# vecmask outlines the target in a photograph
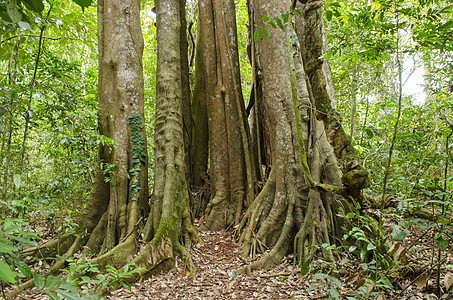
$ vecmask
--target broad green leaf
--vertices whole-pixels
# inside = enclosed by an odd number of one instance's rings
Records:
[[[302,277],[306,275],[308,273],[310,264],[310,260],[309,259],[305,261],[301,268],[300,273]]]
[[[332,297],[334,299],[341,299],[340,296],[339,292],[332,286],[331,288],[330,286],[329,293],[330,297]]]
[[[289,14],[283,14],[281,15],[284,22],[285,23],[287,23],[289,19]]]
[[[267,16],[264,16],[263,18],[263,22],[267,22],[271,19]]]
[[[262,27],[262,34],[265,40],[266,39],[267,40],[269,38],[268,33],[266,29],[267,28]]]
[[[442,236],[438,236],[436,239],[436,242],[438,246],[441,251],[446,251],[448,247],[448,241],[443,238]]]
[[[20,174],[14,174],[13,179],[14,184],[17,189],[18,189],[22,186],[22,182]]]
[[[255,30],[254,33],[254,40],[255,42],[258,41],[259,37],[259,33],[258,30]]]
[[[331,10],[326,10],[326,17],[327,21],[330,21],[332,19],[333,13]]]
[[[392,232],[391,237],[393,241],[401,241],[405,239],[410,233],[407,229],[405,229],[398,225],[394,225]]]
[[[271,21],[269,21],[269,23],[275,30],[277,27],[277,26],[275,22]]]
[[[272,18],[276,21],[277,25],[280,29],[284,30],[284,26],[281,19],[277,17]]]
[[[17,273],[13,272],[11,268],[7,263],[2,260],[0,260],[0,279],[10,283],[16,283],[17,281]]]
[[[18,9],[16,0],[6,0],[6,8],[8,15],[14,23],[18,23],[22,19],[22,15]]]
[[[15,247],[11,245],[1,242],[0,243],[0,253],[4,253],[6,254],[13,255],[15,251],[19,250]]]
[[[0,119],[7,111],[4,107],[0,107]]]
[[[329,275],[322,273],[317,273],[313,275],[312,278],[315,279],[319,280],[320,279],[325,279],[329,277]]]
[[[44,7],[44,5],[42,1],[40,0],[22,0],[22,2],[26,7],[28,9],[33,11],[37,13],[41,13],[43,11]]]
[[[45,278],[37,273],[34,273],[33,276],[35,285],[38,290],[43,290],[43,289],[45,286]]]
[[[65,298],[69,300],[83,300],[83,298],[82,298],[78,295],[77,294],[70,291],[62,290],[63,289],[58,289],[55,291]]]
[[[18,24],[20,28],[27,30],[31,30],[31,27],[29,23],[20,21],[19,20]]]
[[[366,248],[367,250],[368,251],[376,249],[376,246],[374,245],[375,244],[369,243]]]
[[[60,284],[61,282],[60,278],[58,276],[50,275],[49,275],[46,280],[46,289],[48,289],[50,290],[54,288]]]
[[[24,262],[19,260],[15,260],[14,264],[15,264],[16,268],[17,267],[20,272],[19,276],[29,278],[33,275],[32,274],[30,267]]]
[[[92,4],[92,2],[94,1],[90,0],[72,0],[81,7],[84,12],[84,9],[88,7]]]
[[[27,237],[14,235],[10,235],[10,238],[15,240],[19,242],[23,245],[26,245],[37,246],[37,242],[34,241]]]
[[[47,291],[45,292],[47,296],[50,296],[48,297],[52,300],[61,300],[61,299],[58,295],[53,292],[45,290]]]
[[[340,289],[342,288],[342,284],[340,280],[338,278],[331,276],[330,278],[336,286]]]

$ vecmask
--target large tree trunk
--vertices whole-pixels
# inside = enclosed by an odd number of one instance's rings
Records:
[[[150,212],[148,200],[146,137],[143,124],[144,114],[142,63],[143,41],[140,26],[140,1],[134,0],[123,1],[99,0],[98,5],[99,29],[99,125],[100,133],[109,139],[99,147],[100,164],[81,225],[84,234],[66,236],[38,248],[43,255],[55,256],[55,249],[64,256],[52,267],[51,272],[60,270],[64,265],[66,257],[71,256],[84,246],[85,251],[96,255],[92,262],[102,267],[108,264],[116,266],[132,262],[145,273],[162,263],[173,262],[176,254],[185,259],[188,270],[195,270],[185,246],[201,240],[193,227],[189,206],[189,196],[186,168],[190,165],[186,162],[184,142],[190,141],[190,133],[183,128],[190,126],[190,118],[182,112],[189,106],[189,95],[185,10],[185,0],[156,0],[158,62],[156,88],[155,159],[155,182]],[[144,241],[149,243],[133,260],[137,247],[138,229],[144,223]],[[20,290],[31,286],[32,280],[22,285]]]
[[[186,179],[186,171],[184,137],[183,107],[185,106],[183,94],[183,80],[182,69],[187,62],[187,50],[182,51],[181,45],[182,33],[187,32],[180,27],[185,25],[185,20],[180,19],[185,16],[183,12],[185,8],[185,0],[160,0],[156,2],[157,20],[157,61],[156,103],[155,142],[155,183],[152,198],[152,214],[147,223],[146,228],[151,227],[153,234],[152,239],[134,261],[140,267],[150,270],[165,260],[173,260],[176,255],[182,256],[187,262],[188,269],[193,269],[190,256],[183,246],[182,241],[189,246],[192,241],[198,241],[198,236],[192,225],[189,210],[189,192]],[[146,234],[145,241],[147,241],[150,235]],[[184,65],[181,60],[185,60]]]
[[[83,248],[85,253],[97,255],[93,261],[102,267],[107,264],[116,265],[128,263],[135,253],[139,227],[143,227],[145,219],[149,212],[148,195],[148,162],[146,137],[144,123],[144,95],[142,62],[143,42],[140,20],[140,1],[136,0],[115,1],[111,0],[98,0],[99,75],[98,94],[99,104],[98,123],[100,134],[104,137],[98,149],[99,163],[94,182],[86,208],[80,222],[80,232],[76,235],[67,235],[47,243],[39,248],[39,253],[47,257],[53,257],[57,254],[62,256],[49,272],[56,272],[65,264],[65,257],[69,257]]]
[[[108,0],[100,0],[98,4],[99,71],[98,95],[99,103],[99,133],[110,139],[113,144],[102,143],[99,148],[99,157],[100,165],[83,220],[82,226],[91,234],[86,244],[86,249],[93,254],[106,254],[96,261],[102,264],[107,263],[123,263],[129,260],[136,248],[136,226],[148,213],[148,183],[146,137],[144,125],[144,106],[142,61],[143,43],[140,21],[140,1],[132,0],[119,2]],[[110,251],[115,247],[115,251]]]
[[[209,135],[211,194],[205,212],[206,219],[204,224],[205,228],[216,230],[223,229],[238,222],[242,209],[247,202],[251,202],[254,196],[254,179],[253,170],[250,166],[252,161],[249,143],[249,133],[241,87],[237,40],[237,35],[234,0],[223,1],[199,0],[199,11],[198,34],[195,80],[195,86],[193,99],[194,117],[194,136],[200,136],[202,144],[197,145],[195,140],[193,154],[194,160],[195,184],[201,184],[199,170],[205,170],[205,166],[198,165],[199,162],[207,163],[206,151],[207,149],[206,140]],[[205,132],[207,124],[210,133]],[[197,207],[205,207],[200,203]]]
[[[257,95],[259,115],[264,117],[260,125],[262,132],[267,132],[263,142],[270,144],[270,156],[265,159],[271,162],[271,171],[263,189],[247,211],[240,227],[244,253],[252,255],[267,248],[272,249],[268,254],[250,266],[251,269],[265,267],[280,262],[284,255],[291,250],[293,241],[296,261],[300,262],[314,254],[313,249],[307,253],[305,246],[326,243],[335,243],[340,231],[339,221],[337,217],[338,201],[344,201],[344,196],[350,195],[359,198],[360,192],[368,183],[367,173],[357,164],[352,148],[341,126],[341,119],[332,107],[333,98],[327,62],[322,59],[324,34],[322,20],[322,5],[317,2],[315,6],[309,3],[305,6],[299,6],[305,17],[298,20],[298,40],[294,28],[287,24],[285,30],[275,29],[263,23],[265,17],[273,18],[288,14],[292,0],[253,0],[248,5],[254,19],[250,21],[253,30],[265,27],[269,34],[268,39],[260,38],[256,43],[254,57],[261,90]],[[303,60],[299,50],[298,41],[305,41]],[[331,251],[323,251],[323,255],[328,259],[333,259]]]

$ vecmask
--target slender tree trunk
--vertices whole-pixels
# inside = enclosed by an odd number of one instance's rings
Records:
[[[15,92],[16,85],[18,62],[18,58],[20,43],[21,33],[21,29],[18,29],[18,33],[16,46],[14,58],[14,69],[11,81],[11,90],[9,110],[8,128],[7,133],[6,151],[5,164],[3,172],[2,200],[6,201],[7,196],[9,173],[10,162],[11,156],[11,149],[13,129],[14,104],[15,99],[16,91]]]
[[[43,36],[45,30],[47,26],[47,22],[49,18],[51,11],[53,7],[52,3],[47,13],[46,19],[43,22],[41,26],[40,31],[38,46],[38,50],[36,58],[33,76],[30,85],[29,97],[25,117],[25,126],[22,144],[20,160],[20,169],[21,174],[25,163],[25,157],[27,141],[30,122],[31,112],[32,101],[36,79],[37,72],[38,68],[38,65],[40,61],[41,52],[43,45],[44,41]]]

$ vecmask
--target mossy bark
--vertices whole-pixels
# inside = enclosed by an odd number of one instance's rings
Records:
[[[105,253],[112,249],[123,241],[141,216],[145,217],[149,210],[148,199],[146,136],[144,126],[144,106],[142,61],[143,41],[139,16],[140,12],[140,2],[134,0],[118,2],[108,0],[98,1],[99,71],[98,98],[99,102],[99,126],[100,134],[105,136],[111,140],[113,144],[104,143],[99,146],[99,168],[85,215],[82,219],[82,228],[91,233],[86,244],[86,251],[95,254]]]
[[[156,1],[157,21],[157,54],[158,60],[156,88],[155,154],[155,182],[152,199],[153,199],[152,214],[148,220],[146,227],[152,227],[153,231],[152,239],[133,261],[138,266],[144,268],[148,271],[164,261],[172,261],[176,255],[180,255],[187,261],[189,270],[193,270],[190,257],[183,246],[181,240],[188,246],[193,242],[199,242],[198,236],[192,225],[189,210],[189,195],[186,177],[186,172],[184,136],[183,107],[188,103],[184,103],[183,90],[182,65],[181,60],[187,60],[187,51],[181,51],[181,26],[185,26],[185,22],[181,22],[181,12],[185,7],[185,0]]]

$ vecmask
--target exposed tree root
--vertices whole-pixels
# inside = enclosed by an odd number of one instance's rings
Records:
[[[273,199],[275,192],[276,185],[275,178],[275,172],[271,171],[269,178],[263,189],[250,206],[238,227],[236,232],[242,232],[240,238],[240,242],[243,243],[242,248],[244,256],[255,256],[257,248],[255,247],[258,245],[260,249],[258,250],[263,250],[263,244],[260,240],[253,236],[255,231],[267,216],[272,206]]]
[[[330,224],[327,213],[320,196],[318,192],[311,190],[309,193],[309,203],[305,219],[303,225],[297,234],[294,241],[294,256],[295,262],[301,265],[307,260],[310,260],[318,250],[314,247],[323,244],[330,244],[329,233],[329,224]],[[324,259],[333,260],[334,258],[332,251],[325,248],[321,249]]]
[[[285,221],[277,241],[270,251],[260,259],[256,261],[250,265],[243,268],[238,272],[242,273],[249,274],[251,271],[264,268],[268,268],[273,265],[280,263],[284,257],[289,251],[290,241],[292,235],[294,224],[294,213],[295,197],[289,200],[289,203]]]

